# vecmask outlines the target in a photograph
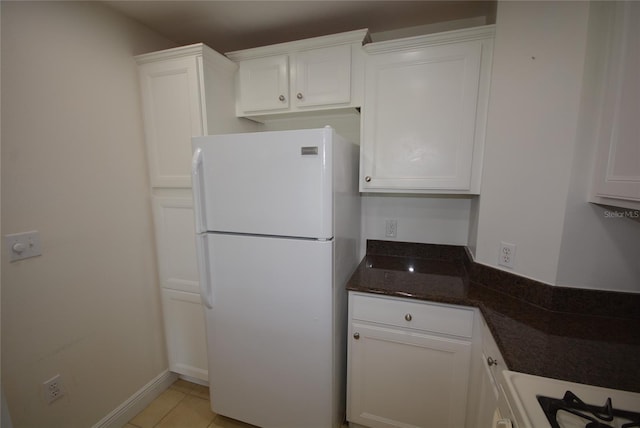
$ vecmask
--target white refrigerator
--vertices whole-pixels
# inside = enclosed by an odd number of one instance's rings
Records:
[[[359,262],[360,204],[358,189],[358,148],[336,134],[331,127],[316,129],[194,137],[192,172],[198,261],[202,299],[205,305],[210,395],[212,410],[219,414],[266,428],[319,428],[338,427],[344,419],[345,405],[347,294],[344,286]]]

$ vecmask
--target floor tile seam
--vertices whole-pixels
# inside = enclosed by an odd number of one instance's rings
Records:
[[[182,391],[177,391],[180,392],[185,395],[173,405],[153,426],[154,428],[159,426],[166,417],[177,408],[177,406],[189,396],[189,394],[185,393]]]
[[[194,392],[190,392],[188,395],[188,396],[192,396],[200,399],[208,401],[209,400],[207,396],[207,398],[201,396]]]
[[[195,388],[186,388],[174,387],[172,384],[168,389],[181,392],[187,395],[192,393],[193,392]]]

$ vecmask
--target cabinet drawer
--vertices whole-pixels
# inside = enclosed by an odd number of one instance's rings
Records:
[[[419,302],[387,297],[383,298],[356,294],[352,294],[352,318],[360,320],[431,332],[468,338],[472,338],[474,317],[473,309],[469,309]]]

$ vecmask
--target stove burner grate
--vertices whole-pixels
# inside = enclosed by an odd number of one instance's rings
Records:
[[[561,399],[542,396],[536,396],[552,428],[562,428],[558,423],[557,417],[558,411],[564,411],[575,415],[585,420],[585,428],[614,428],[606,422],[613,422],[615,418],[620,418],[629,421],[621,425],[621,428],[640,428],[640,413],[612,408],[611,398],[608,398],[603,406],[598,406],[586,404],[571,391],[566,391],[564,397]]]

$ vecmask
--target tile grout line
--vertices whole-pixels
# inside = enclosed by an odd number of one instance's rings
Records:
[[[166,417],[187,397],[189,396],[189,394],[184,392],[177,389],[173,389],[176,391],[181,392],[185,395],[181,399],[177,401],[175,405],[168,410],[157,423],[153,425],[154,428],[159,426]],[[167,388],[172,390],[172,387]]]

